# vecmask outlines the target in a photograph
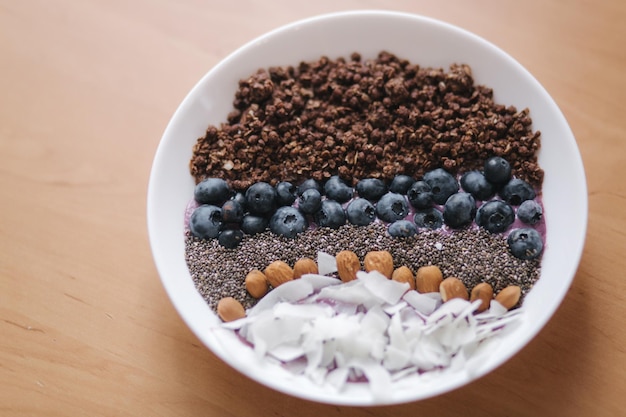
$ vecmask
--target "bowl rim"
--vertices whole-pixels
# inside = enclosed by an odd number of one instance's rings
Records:
[[[292,396],[323,403],[357,406],[386,405],[410,402],[425,399],[454,390],[485,375],[502,365],[526,346],[545,326],[562,302],[573,280],[581,258],[586,234],[587,220],[587,188],[582,160],[575,141],[571,144],[574,148],[571,153],[574,158],[572,162],[583,177],[577,179],[577,183],[585,197],[581,202],[577,235],[578,244],[570,255],[570,270],[566,272],[568,282],[547,306],[545,314],[526,333],[526,337],[513,348],[471,376],[458,378],[438,389],[434,388],[426,395],[400,398],[382,402],[338,395],[330,396],[312,391],[305,393],[281,382],[269,380],[262,375],[262,371],[258,372],[251,371],[249,362],[238,362],[221,347],[219,339],[221,333],[212,326],[210,335],[206,334],[207,326],[199,326],[196,320],[189,319],[195,314],[202,314],[202,309],[197,304],[201,297],[199,292],[192,302],[188,302],[188,295],[185,289],[178,288],[170,278],[170,267],[161,255],[167,250],[160,241],[162,234],[160,220],[156,210],[159,191],[157,186],[168,180],[161,170],[168,151],[165,143],[175,126],[176,120],[187,111],[200,86],[204,85],[213,75],[228,65],[238,56],[270,41],[275,37],[290,31],[325,21],[371,17],[390,19],[409,19],[418,24],[432,25],[478,43],[506,60],[518,70],[524,74],[546,101],[555,109],[563,128],[567,130],[573,139],[573,134],[560,110],[552,98],[536,79],[518,62],[494,44],[471,32],[452,24],[427,16],[404,12],[381,10],[352,10],[322,14],[302,19],[280,26],[249,41],[230,53],[207,72],[191,89],[180,104],[167,125],[157,149],[150,174],[147,199],[147,222],[150,245],[160,279],[174,307],[185,323],[202,342],[206,346],[224,362],[244,375],[263,385]]]

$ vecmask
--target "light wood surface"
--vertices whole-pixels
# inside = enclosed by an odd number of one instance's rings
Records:
[[[317,1],[81,0],[0,0],[0,416],[435,416],[626,416],[626,99],[626,2],[620,0],[528,1]],[[559,310],[541,333],[513,359],[473,384],[429,400],[390,407],[364,408],[338,407],[307,402],[272,391],[231,370],[199,342],[179,318],[161,286],[148,245],[145,214],[146,191],[152,159],[165,126],[185,94],[206,71],[240,45],[277,26],[315,14],[358,8],[383,8],[425,14],[463,27],[499,45],[528,68],[555,98],[577,137],[588,179],[590,212],[586,246],[574,284]]]

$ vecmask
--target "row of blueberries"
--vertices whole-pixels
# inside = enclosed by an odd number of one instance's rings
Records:
[[[428,172],[418,181],[407,175],[398,175],[388,185],[380,179],[368,178],[358,181],[354,188],[336,176],[331,177],[323,185],[312,179],[306,180],[297,187],[289,182],[280,182],[275,186],[262,182],[255,183],[244,192],[233,193],[226,181],[218,178],[209,178],[197,184],[193,197],[200,206],[191,214],[189,227],[193,235],[202,238],[217,238],[223,247],[236,248],[245,234],[256,234],[269,229],[274,233],[292,238],[309,228],[310,221],[320,227],[338,228],[347,222],[364,227],[378,219],[389,224],[388,233],[394,237],[408,237],[417,233],[419,228],[437,229],[445,225],[453,229],[465,227],[473,222],[492,233],[505,232],[516,218],[529,225],[535,225],[542,217],[542,206],[535,200],[536,194],[532,186],[524,181],[511,176],[511,166],[504,158],[492,157],[485,162],[483,171],[468,171],[458,179],[440,167]],[[531,227],[514,230],[507,239],[513,256],[524,259],[532,259],[540,254],[543,246],[540,234]],[[477,202],[484,202],[477,208]],[[412,208],[414,215],[409,216]]]

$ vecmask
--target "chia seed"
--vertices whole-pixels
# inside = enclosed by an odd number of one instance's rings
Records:
[[[436,265],[442,270],[444,277],[456,276],[470,289],[482,282],[490,283],[496,293],[509,285],[519,285],[524,297],[538,279],[540,271],[540,260],[522,260],[514,257],[508,249],[505,236],[490,233],[480,228],[470,228],[449,233],[433,230],[426,230],[407,238],[394,238],[388,235],[385,224],[375,223],[366,226],[344,225],[337,229],[321,228],[306,231],[291,239],[267,232],[252,236],[246,235],[237,249],[225,249],[215,239],[203,240],[186,234],[186,259],[190,273],[197,289],[214,311],[220,298],[231,295],[249,309],[257,301],[247,293],[244,283],[245,275],[253,269],[264,270],[267,265],[276,260],[281,260],[292,266],[299,258],[308,257],[316,260],[319,250],[334,255],[344,249],[353,250],[362,261],[367,252],[377,250],[387,250],[394,255],[394,267],[406,266],[414,272],[421,266]]]

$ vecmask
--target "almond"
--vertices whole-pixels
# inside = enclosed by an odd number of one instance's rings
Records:
[[[221,299],[220,299],[217,305],[217,314],[224,322],[228,322],[236,320],[245,317],[246,314],[243,305],[233,297],[226,297]]]
[[[282,284],[286,282],[294,279],[294,273],[292,268],[288,264],[283,261],[277,260],[268,265],[264,271],[266,277],[271,286],[275,288]]]
[[[370,272],[375,270],[390,279],[394,271],[393,258],[390,252],[386,251],[371,251],[366,254],[364,259],[364,263],[365,271]]]
[[[407,266],[402,266],[396,269],[395,269],[392,275],[392,280],[400,282],[405,282],[409,284],[411,290],[415,290],[415,278],[412,272]]]
[[[443,276],[442,272],[438,266],[434,265],[430,265],[428,266],[423,266],[418,269],[416,273],[416,288],[418,292],[423,293],[435,292],[439,292],[441,282],[443,281]]]
[[[313,259],[307,258],[300,258],[294,265],[293,271],[294,275],[294,279],[297,279],[306,274],[318,274],[318,269],[317,265]]]
[[[487,310],[493,297],[493,289],[491,285],[485,282],[478,284],[472,289],[470,296],[470,301],[473,302],[476,300],[481,300],[481,304],[476,311],[481,312]]]
[[[361,269],[361,265],[358,256],[354,252],[347,250],[338,252],[336,256],[337,270],[339,277],[343,282],[347,282],[356,279],[356,273]]]
[[[443,302],[446,302],[451,299],[456,298],[461,298],[465,300],[469,299],[468,291],[462,281],[455,277],[448,277],[441,282],[439,289]]]
[[[513,285],[507,287],[503,289],[496,295],[495,300],[499,302],[503,306],[508,309],[512,308],[519,302],[521,295],[521,289],[519,286]]]
[[[258,299],[263,297],[267,293],[269,289],[269,284],[266,277],[264,273],[256,269],[254,269],[247,274],[245,280],[245,285],[246,289],[251,296]]]

